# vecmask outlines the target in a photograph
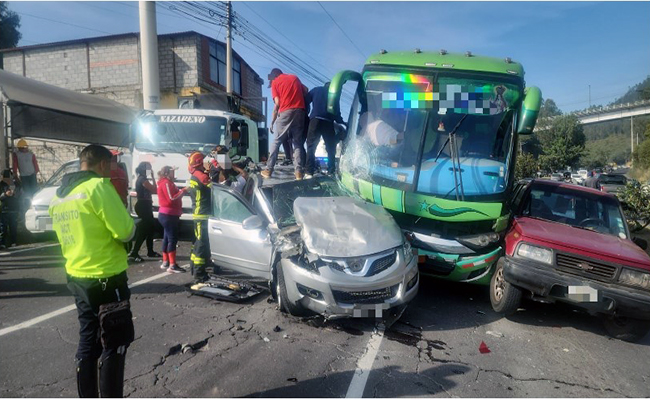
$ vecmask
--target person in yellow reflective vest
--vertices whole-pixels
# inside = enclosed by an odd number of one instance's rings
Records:
[[[208,173],[206,172],[204,164],[205,158],[201,152],[193,152],[188,159],[188,169],[191,175],[189,182],[188,191],[191,197],[193,205],[193,214],[195,241],[192,249],[190,261],[191,270],[194,277],[194,283],[201,283],[207,281],[209,277],[205,267],[212,265],[216,272],[217,267],[212,264],[210,247],[208,233],[208,219],[211,212],[211,181]]]
[[[76,355],[77,389],[80,397],[98,397],[98,392],[103,397],[122,397],[126,349],[133,340],[133,326],[129,302],[130,293],[127,283],[127,256],[123,243],[132,239],[135,231],[134,223],[110,180],[112,153],[103,146],[89,145],[80,152],[80,171],[66,174],[50,205],[49,213],[66,262],[67,286],[75,298],[80,326],[80,338]],[[99,383],[98,378],[98,359],[99,363]]]

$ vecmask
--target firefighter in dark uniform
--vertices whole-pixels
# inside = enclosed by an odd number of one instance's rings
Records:
[[[127,258],[123,242],[131,240],[135,231],[134,223],[109,179],[111,171],[111,152],[103,146],[91,145],[83,149],[79,156],[81,171],[66,174],[48,209],[66,262],[67,286],[74,296],[80,324],[80,337],[76,356],[77,388],[80,397],[122,397],[124,369],[126,350],[135,337],[129,301],[130,293],[127,283]]]
[[[207,281],[209,278],[206,268],[211,265],[211,254],[208,233],[208,218],[211,213],[211,179],[204,166],[204,155],[200,152],[194,152],[189,156],[188,163],[188,167],[191,175],[188,191],[192,199],[195,241],[192,249],[190,261],[191,270],[193,274],[195,283],[201,283]]]

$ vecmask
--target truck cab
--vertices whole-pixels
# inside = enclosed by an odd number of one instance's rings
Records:
[[[142,162],[150,162],[155,175],[164,166],[178,167],[176,174],[176,183],[179,188],[185,187],[191,177],[187,167],[188,155],[195,151],[199,151],[207,155],[218,145],[225,145],[230,149],[229,156],[235,162],[249,158],[257,164],[261,157],[258,124],[246,116],[219,110],[195,109],[165,109],[161,110],[143,112],[131,126],[131,153],[122,157],[129,159],[132,171]],[[131,214],[135,215],[134,207],[136,200],[135,183],[137,176],[133,172],[129,177],[130,185],[129,207]],[[183,213],[181,220],[192,221],[191,200],[188,195],[182,198]],[[153,194],[154,216],[157,217],[158,205],[157,195]]]

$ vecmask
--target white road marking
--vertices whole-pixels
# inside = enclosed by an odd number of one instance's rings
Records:
[[[56,246],[59,246],[59,243],[55,243],[53,244],[49,244],[37,247],[33,247],[17,250],[12,251],[0,252],[0,256],[10,256],[17,253],[33,250]]]
[[[55,317],[76,309],[76,305],[73,304],[54,311],[32,319],[16,325],[6,328],[0,329],[0,336],[2,336],[37,324],[44,321]],[[167,276],[172,275],[168,272],[164,272],[144,279],[129,285],[130,288],[136,287],[161,278]],[[185,267],[189,266],[189,264],[182,266]]]
[[[372,334],[367,346],[365,353],[358,362],[353,378],[346,394],[346,398],[362,398],[369,375],[383,339],[384,327],[380,326]]]

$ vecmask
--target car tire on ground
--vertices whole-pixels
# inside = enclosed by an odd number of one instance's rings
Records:
[[[610,336],[617,339],[629,342],[637,342],[645,337],[650,330],[650,321],[641,320],[630,318],[610,316],[603,317],[603,325]]]
[[[490,300],[493,310],[498,313],[505,315],[513,314],[518,309],[522,296],[522,290],[512,285],[505,280],[503,272],[503,265],[505,264],[505,260],[502,256],[497,262],[495,271],[490,282]]]
[[[282,269],[281,261],[278,261],[276,268],[276,283],[277,299],[279,308],[281,312],[289,313],[294,316],[304,316],[308,315],[307,310],[301,305],[293,302],[289,300],[287,293],[286,286]]]

